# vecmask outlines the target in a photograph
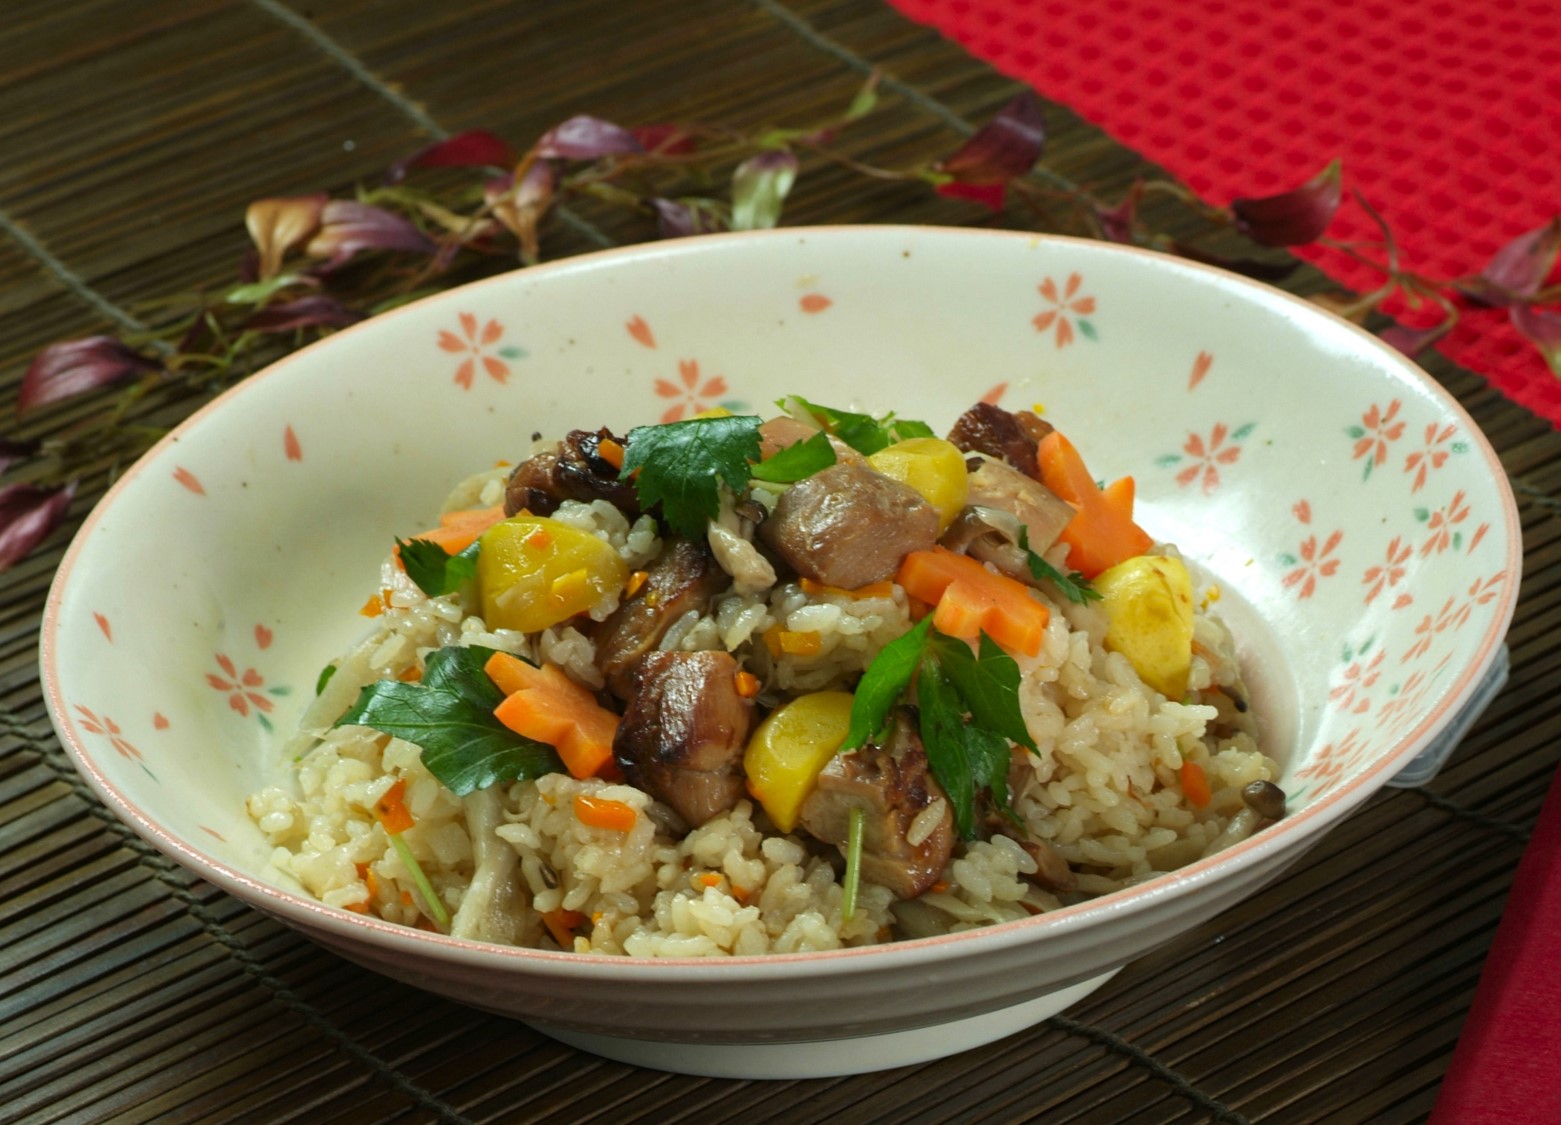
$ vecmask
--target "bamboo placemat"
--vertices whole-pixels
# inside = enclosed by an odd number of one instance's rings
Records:
[[[1426,1115],[1461,1026],[1514,869],[1558,757],[1561,608],[1561,438],[1467,372],[1433,361],[1432,372],[1466,405],[1501,453],[1519,498],[1527,557],[1507,688],[1432,785],[1380,794],[1266,891],[1123,970],[1111,984],[1063,1015],[977,1052],[910,1069],[849,1078],[768,1083],[691,1078],[635,1069],[575,1052],[512,1022],[466,1009],[357,969],[183,873],[109,816],[72,773],[46,721],[35,659],[44,596],[70,528],[0,579],[0,1116],[7,1120],[516,1121],[1414,1121]],[[557,121],[582,111],[626,123],[703,119],[743,125],[805,122],[837,112],[872,68],[884,71],[882,109],[847,143],[878,164],[908,166],[948,152],[1015,92],[1011,82],[871,0],[567,0],[551,3],[318,0],[307,8],[270,0],[10,0],[0,53],[0,404],[7,434],[45,437],[65,432],[92,404],[70,403],[15,423],[11,406],[28,359],[48,342],[141,323],[152,299],[231,281],[244,245],[242,206],[260,196],[349,189],[436,135],[484,126],[522,146]],[[836,167],[805,165],[786,221],[1038,224],[1036,216],[1012,211],[999,219],[909,186],[868,183]],[[1056,106],[1049,108],[1048,173],[1114,193],[1147,168],[1133,155]],[[580,207],[545,232],[550,257],[647,238],[646,223],[602,208]],[[172,394],[142,404],[142,420],[171,424],[199,404]],[[1155,228],[1183,237],[1201,229],[1194,214],[1163,206],[1146,213]],[[72,528],[101,493],[114,467],[108,454],[72,504]],[[1322,280],[1303,269],[1285,286],[1312,292]]]

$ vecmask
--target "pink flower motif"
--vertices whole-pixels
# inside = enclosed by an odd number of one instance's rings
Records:
[[[1295,776],[1299,779],[1306,779],[1315,783],[1312,789],[1312,796],[1321,796],[1341,782],[1347,770],[1354,766],[1367,747],[1362,740],[1361,728],[1352,728],[1340,741],[1327,743]]]
[[[1344,536],[1342,530],[1335,530],[1320,545],[1316,535],[1310,535],[1299,544],[1298,555],[1282,554],[1280,562],[1293,568],[1284,578],[1282,584],[1287,588],[1298,587],[1298,599],[1308,599],[1315,591],[1319,579],[1333,576],[1339,568],[1340,560],[1331,556]],[[1293,506],[1292,511],[1301,523],[1309,526],[1313,517],[1307,500],[1300,500]]]
[[[1449,423],[1440,427],[1433,422],[1427,425],[1424,436],[1424,447],[1407,455],[1404,472],[1413,472],[1415,476],[1410,492],[1418,492],[1426,483],[1430,472],[1441,467],[1452,454],[1452,448],[1443,448],[1456,431],[1456,425]]]
[[[1405,576],[1407,569],[1405,565],[1414,553],[1414,547],[1396,535],[1388,544],[1385,561],[1366,570],[1361,582],[1371,585],[1364,602],[1368,605],[1383,592],[1396,586]],[[1412,600],[1407,593],[1402,593],[1393,608],[1400,608]]]
[[[697,360],[680,360],[679,365],[680,386],[663,379],[656,379],[654,385],[655,392],[660,397],[680,400],[667,408],[659,420],[664,423],[681,420],[686,414],[697,414],[718,404],[718,396],[726,393],[729,389],[724,377],[717,375],[702,382]]]
[[[1207,442],[1198,433],[1191,433],[1182,448],[1190,463],[1175,476],[1179,486],[1186,487],[1201,477],[1201,490],[1206,495],[1212,494],[1221,482],[1218,466],[1234,464],[1240,456],[1241,446],[1235,443],[1251,432],[1252,424],[1241,427],[1232,435],[1224,423],[1216,423]],[[1231,444],[1225,444],[1227,437],[1233,438]]]
[[[462,336],[442,329],[438,337],[438,346],[446,352],[465,355],[455,372],[454,381],[464,389],[471,389],[476,369],[479,362],[490,377],[502,384],[507,380],[511,368],[501,360],[485,351],[502,337],[504,330],[501,324],[491,318],[479,330],[477,318],[473,314],[461,312],[459,318]]]
[[[241,716],[248,716],[252,705],[258,713],[269,713],[273,706],[271,700],[258,691],[264,686],[264,679],[253,667],[246,667],[241,674],[232,660],[224,654],[216,653],[214,659],[225,676],[208,673],[206,677],[211,687],[221,692],[228,692],[228,706]]]
[[[118,724],[107,715],[100,717],[89,709],[78,704],[76,708],[80,716],[82,728],[90,733],[108,736],[112,747],[124,758],[140,762],[143,756],[137,749],[124,735]]]
[[[1385,409],[1373,404],[1362,417],[1361,424],[1347,428],[1347,433],[1356,440],[1352,455],[1353,459],[1366,458],[1365,476],[1369,477],[1373,468],[1387,463],[1388,443],[1399,439],[1403,432],[1405,423],[1401,420],[1395,420],[1401,406],[1400,400],[1393,399]]]
[[[1423,557],[1442,553],[1451,547],[1455,549],[1461,546],[1462,532],[1455,529],[1469,517],[1470,509],[1465,499],[1465,493],[1461,490],[1455,493],[1451,501],[1443,507],[1432,511],[1423,510],[1429,536],[1418,552]]]
[[[1061,292],[1052,278],[1047,277],[1038,288],[1042,298],[1055,307],[1043,311],[1031,319],[1036,331],[1043,333],[1054,327],[1056,346],[1060,349],[1070,344],[1075,338],[1074,326],[1069,313],[1078,319],[1078,331],[1090,339],[1095,339],[1096,333],[1092,324],[1083,318],[1095,312],[1095,298],[1088,296],[1077,296],[1082,282],[1081,275],[1075,272],[1069,275]]]
[[[1385,658],[1385,650],[1379,649],[1369,660],[1355,660],[1348,665],[1339,683],[1330,688],[1329,699],[1345,711],[1361,715],[1369,710],[1371,704],[1366,694],[1376,683],[1380,677],[1382,664]]]

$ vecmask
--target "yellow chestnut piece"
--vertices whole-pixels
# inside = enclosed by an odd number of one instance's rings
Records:
[[[870,455],[867,459],[873,469],[914,489],[939,513],[940,531],[946,530],[964,507],[968,496],[968,473],[964,453],[947,440],[931,437],[917,437],[898,442]]]
[[[819,692],[798,697],[771,713],[752,734],[743,758],[748,790],[782,832],[790,832],[796,827],[802,803],[813,790],[819,773],[837,752],[849,730],[853,695],[845,692]]]
[[[1194,594],[1190,574],[1180,559],[1147,555],[1131,558],[1104,571],[1092,581],[1109,622],[1104,646],[1125,656],[1146,684],[1172,700],[1179,700],[1186,694],[1192,654]]]
[[[522,514],[494,525],[483,533],[477,561],[478,588],[484,617],[489,627],[534,632],[552,626],[590,609],[605,595],[622,590],[629,578],[629,569],[612,546],[594,535],[550,518]]]

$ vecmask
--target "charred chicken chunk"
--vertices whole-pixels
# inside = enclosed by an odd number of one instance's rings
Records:
[[[759,535],[798,575],[829,585],[852,589],[892,577],[907,553],[932,548],[939,532],[938,511],[910,487],[859,464],[838,463],[791,486],[779,498],[771,515],[759,528]]]
[[[713,597],[731,582],[705,544],[681,538],[669,539],[661,555],[652,565],[642,586],[603,622],[595,637],[598,666],[610,690],[621,699],[628,699],[633,689],[631,670],[637,660],[656,649],[672,624],[690,611],[705,613]]]
[[[507,482],[504,514],[511,516],[524,509],[535,515],[550,515],[565,500],[588,502],[600,499],[612,503],[633,520],[639,513],[638,499],[632,482],[618,480],[619,469],[599,455],[602,440],[622,441],[603,428],[595,432],[576,430],[569,432],[552,452],[539,454],[516,466]]]
[[[900,707],[886,745],[869,744],[855,751],[836,756],[819,774],[815,788],[802,805],[799,822],[814,837],[842,848],[847,844],[851,809],[860,807],[865,813],[861,870],[863,878],[886,887],[901,899],[916,898],[937,882],[950,859],[955,839],[954,819],[948,801],[933,776],[910,708]]]
[[[753,702],[740,695],[736,685],[737,661],[721,650],[688,653],[655,651],[640,657],[633,667],[634,688],[613,742],[614,757],[630,782],[673,808],[691,826],[698,826],[733,807],[745,792],[741,763],[753,714]]]
[[[950,442],[965,452],[985,454],[1003,461],[1029,476],[1039,479],[1037,453],[1039,442],[1054,428],[1032,412],[1010,412],[992,404],[978,403],[958,418],[947,437]]]

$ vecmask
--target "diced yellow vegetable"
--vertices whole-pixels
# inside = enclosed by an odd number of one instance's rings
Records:
[[[1186,694],[1192,654],[1193,622],[1193,594],[1191,578],[1183,562],[1174,558],[1147,555],[1131,558],[1104,571],[1093,580],[1109,622],[1104,645],[1126,657],[1146,684],[1172,700],[1179,700]]]
[[[588,610],[606,594],[624,589],[630,572],[613,547],[594,535],[547,517],[520,515],[494,525],[482,534],[477,564],[478,587],[485,620],[489,626],[534,633]]]
[[[922,437],[898,442],[870,455],[867,460],[874,470],[910,486],[936,509],[940,518],[940,532],[949,526],[966,504],[968,493],[968,473],[964,454],[950,442],[938,438]]]
[[[691,415],[691,419],[703,419],[729,417],[733,416],[732,411],[722,406],[714,406]]]
[[[844,692],[821,692],[800,696],[769,714],[750,738],[743,761],[749,791],[783,833],[794,830],[802,804],[814,788],[819,773],[833,757],[849,731],[853,696]]]

